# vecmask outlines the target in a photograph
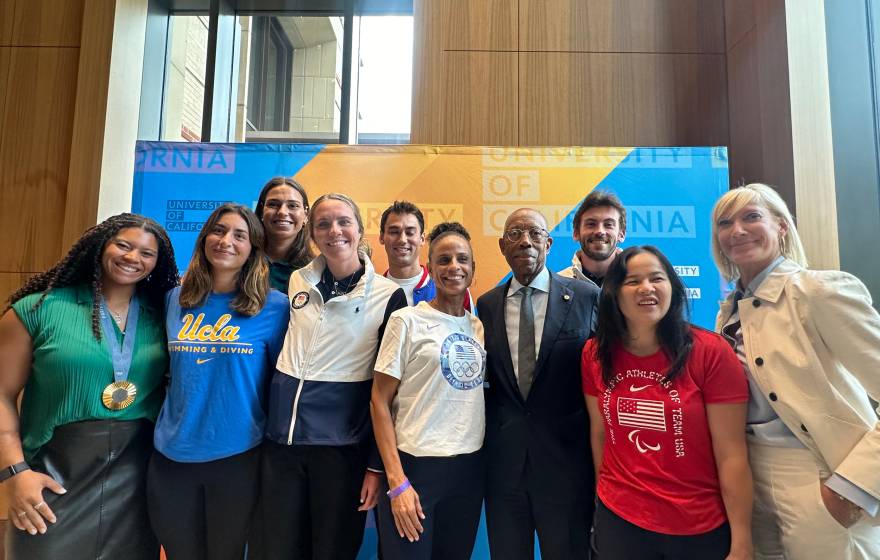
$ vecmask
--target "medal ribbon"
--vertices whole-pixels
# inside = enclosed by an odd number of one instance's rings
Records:
[[[133,356],[133,349],[139,315],[139,304],[137,294],[130,299],[126,323],[126,334],[123,332],[123,343],[121,347],[116,336],[113,319],[104,299],[102,299],[101,308],[101,318],[103,335],[109,347],[113,366],[114,381],[118,382],[127,380]]]

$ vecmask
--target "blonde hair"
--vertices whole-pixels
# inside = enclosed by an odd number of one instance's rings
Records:
[[[181,307],[188,309],[202,305],[213,288],[211,266],[205,254],[205,241],[224,214],[233,213],[241,217],[247,223],[251,252],[237,277],[237,293],[229,304],[233,310],[245,316],[254,316],[263,309],[269,290],[269,271],[265,251],[265,235],[261,222],[254,212],[247,207],[239,204],[225,203],[215,209],[206,221],[198,235],[189,267],[183,279],[179,298]]]
[[[370,245],[364,237],[365,228],[360,209],[353,199],[344,194],[332,192],[323,195],[318,198],[310,208],[308,216],[309,235],[314,243],[314,228],[315,224],[314,217],[317,208],[324,202],[331,200],[341,201],[351,209],[357,224],[359,233],[361,237],[357,249],[357,253],[360,258],[368,260],[372,258],[372,249]]]
[[[808,266],[806,255],[793,218],[785,202],[773,188],[765,184],[759,183],[753,183],[729,190],[715,203],[712,213],[712,238],[711,242],[713,259],[722,275],[729,281],[739,278],[740,274],[738,268],[723,252],[718,241],[717,226],[720,219],[731,216],[749,204],[753,204],[764,208],[786,225],[786,229],[779,241],[780,249],[783,256],[804,267]]]

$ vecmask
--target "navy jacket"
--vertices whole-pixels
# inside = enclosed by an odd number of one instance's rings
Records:
[[[581,384],[580,365],[583,346],[594,331],[599,290],[594,284],[551,274],[546,317],[536,364],[535,375],[527,400],[523,399],[517,385],[506,330],[504,303],[509,281],[478,298],[477,309],[485,328],[485,345],[487,353],[486,394],[487,421],[485,447],[488,465],[488,490],[490,494],[525,488],[558,503],[593,499],[594,477],[589,440],[589,424]]]

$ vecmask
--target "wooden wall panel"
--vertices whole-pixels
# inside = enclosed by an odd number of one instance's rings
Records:
[[[730,126],[729,160],[731,184],[762,182],[775,186],[794,213],[797,206],[795,188],[789,74],[788,48],[786,30],[785,0],[728,1],[726,5],[728,36],[735,37],[744,34],[733,42],[727,54],[728,64],[728,90],[730,98],[729,120]]]
[[[755,30],[753,26],[727,54],[728,90],[730,123],[729,128],[730,142],[728,154],[731,185],[740,185],[763,180],[764,159],[762,124],[759,108],[761,103],[760,89],[758,85],[758,61]]]
[[[461,0],[414,0],[416,36],[411,140],[415,143],[440,143],[546,145],[728,145],[728,137],[723,0],[491,0],[484,2]],[[492,58],[505,61],[500,66],[487,63],[491,57],[515,50],[516,58]],[[509,77],[498,72],[505,67],[518,76],[511,90]]]
[[[8,59],[6,74],[0,76],[0,82],[7,91],[3,112],[0,116],[0,216],[0,238],[17,240],[0,253],[0,271],[9,272],[43,270],[58,258],[66,197],[66,187],[70,153],[71,135],[77,78],[78,49],[62,48],[0,47]]]
[[[31,274],[27,273],[22,273],[0,272],[0,314],[5,307],[8,297],[15,291],[22,286]],[[6,512],[4,508],[1,515],[5,515]]]
[[[0,0],[0,45],[8,45],[11,41],[16,0]]]
[[[777,186],[792,211],[796,211],[796,204],[792,138],[792,133],[787,35],[786,29],[785,0],[762,0],[756,3],[756,45],[758,52],[758,82],[754,85],[759,88],[761,98],[759,112],[762,125],[762,140],[764,181]]]
[[[80,42],[80,34],[83,12],[83,0],[0,0],[0,46],[59,46],[78,47]],[[9,30],[3,35],[4,26]],[[9,22],[1,23],[8,18]]]
[[[411,109],[411,126],[410,137],[412,143],[421,144],[439,143],[434,140],[441,135],[443,124],[441,119],[442,109],[442,94],[439,89],[443,72],[442,28],[437,23],[441,18],[441,4],[428,0],[414,0],[413,6],[414,12],[413,87]]]
[[[518,50],[518,23],[517,2],[510,0],[446,0],[442,2],[434,2],[440,9],[436,15],[444,22],[441,48],[447,50]]]
[[[101,181],[108,99],[111,58],[116,2],[108,0],[86,0],[84,9],[83,40],[81,44],[78,73],[83,76],[89,76],[89,80],[79,80],[76,89],[69,172],[67,178],[67,202],[63,219],[63,232],[59,247],[62,251],[74,243],[84,230],[97,222],[97,211]],[[134,145],[124,148],[133,151]]]
[[[509,145],[517,145],[517,96],[517,53],[493,52],[470,52],[450,51],[443,54],[446,73],[444,81],[442,118],[444,125],[441,144]]]
[[[725,68],[723,55],[669,55],[590,53],[521,53],[521,64],[519,118],[521,123],[520,140],[522,145],[651,146],[725,145],[728,141]]]
[[[5,115],[5,109],[8,92],[13,88],[8,87],[9,69],[9,65],[12,52],[12,49],[0,47],[0,119]],[[0,120],[0,149],[2,149],[2,133],[4,126]],[[3,209],[0,207],[0,217],[3,217]],[[0,170],[0,176],[2,176],[2,170]]]
[[[723,53],[725,49],[724,40],[724,6],[721,0],[519,0],[521,38],[520,50],[599,52],[705,53]]]
[[[749,32],[755,28],[756,22],[756,9],[755,0],[728,0],[724,2],[724,23],[725,27],[724,32],[726,47],[728,51],[743,39]]]
[[[486,134],[482,114],[475,123],[466,123],[448,109],[458,110],[467,105],[486,105],[478,99],[484,94],[482,90],[468,92],[451,89],[447,80],[452,79],[460,83],[488,82],[489,76],[474,75],[467,69],[474,65],[488,70],[488,60],[498,58],[461,56],[455,52],[470,54],[484,52],[517,50],[517,3],[510,0],[494,0],[475,2],[468,0],[414,0],[414,32],[417,39],[414,49],[413,88],[411,132],[411,142],[433,144],[456,143],[477,144],[476,138],[481,138],[494,145],[509,141],[516,143],[515,122],[516,103],[500,111],[513,111],[514,126],[512,134],[505,125],[490,125],[491,129],[498,131],[503,135],[494,139]],[[503,57],[507,70],[514,69],[514,75],[500,76],[497,67],[491,71],[491,76],[502,81],[488,88],[502,98],[515,99],[502,92],[510,81],[516,87],[515,56]],[[450,69],[448,64],[467,59],[466,68]],[[466,129],[479,130],[473,139],[463,135]],[[452,115],[452,123],[445,120],[445,115]],[[501,122],[510,117],[499,116],[497,120]]]

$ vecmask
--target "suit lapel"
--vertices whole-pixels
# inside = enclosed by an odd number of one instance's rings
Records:
[[[498,349],[497,356],[501,366],[503,381],[508,384],[517,395],[520,395],[512,362],[511,351],[507,335],[506,324],[505,304],[510,284],[509,280],[502,287],[498,294],[498,298],[493,307],[493,312],[496,318],[495,322],[497,327],[493,329],[494,335],[498,337],[495,345]]]
[[[541,379],[544,366],[548,359],[552,349],[569,313],[573,296],[572,290],[558,281],[551,272],[550,277],[550,289],[540,347],[538,354],[532,390],[534,390],[534,386]]]

